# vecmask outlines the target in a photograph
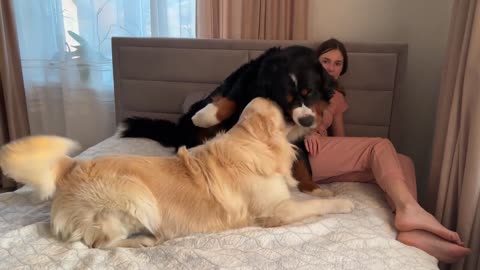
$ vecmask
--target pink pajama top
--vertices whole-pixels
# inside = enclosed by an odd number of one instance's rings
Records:
[[[333,96],[330,100],[330,103],[323,113],[322,122],[317,128],[317,133],[318,133],[322,136],[328,136],[327,131],[328,128],[332,125],[333,121],[334,115],[345,112],[348,108],[348,104],[345,99],[344,95],[340,92],[336,90]]]

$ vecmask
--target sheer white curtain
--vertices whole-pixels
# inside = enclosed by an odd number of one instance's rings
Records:
[[[111,59],[111,37],[116,36],[145,37],[155,36],[172,37],[195,37],[195,0],[20,0],[13,0],[18,34],[22,66],[31,130],[33,134],[54,134],[67,136],[80,142],[83,147],[88,147],[113,134],[115,129],[112,64]]]

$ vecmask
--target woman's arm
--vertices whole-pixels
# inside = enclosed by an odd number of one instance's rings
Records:
[[[343,112],[341,112],[334,115],[331,128],[332,134],[330,135],[337,137],[342,137],[346,136],[343,117]]]
[[[330,102],[329,108],[330,108],[329,112],[332,113],[331,119],[331,123],[329,129],[329,136],[342,137],[346,136],[345,128],[344,123],[344,113],[349,107],[344,95],[340,91],[336,91]]]

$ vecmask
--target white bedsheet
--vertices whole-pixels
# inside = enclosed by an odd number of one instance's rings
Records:
[[[436,259],[421,250],[407,246],[395,240],[396,232],[392,225],[392,215],[379,188],[371,184],[347,183],[336,183],[325,186],[340,196],[350,198],[355,202],[356,208],[351,214],[333,214],[278,228],[267,229],[252,227],[212,234],[201,234],[170,240],[157,247],[141,249],[123,249],[107,250],[89,249],[80,242],[68,244],[56,240],[49,232],[49,210],[50,202],[40,202],[33,197],[30,188],[24,187],[14,192],[0,194],[0,269],[7,269],[353,269],[438,269]],[[124,153],[151,155],[165,155],[171,153],[171,149],[166,149],[151,141],[140,139],[119,139],[114,136],[88,149],[80,154],[79,158],[90,158],[98,155]],[[307,196],[293,189],[294,196]]]

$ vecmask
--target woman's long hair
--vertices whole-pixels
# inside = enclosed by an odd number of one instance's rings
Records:
[[[343,43],[338,40],[334,38],[332,38],[325,41],[318,46],[316,50],[316,55],[318,59],[322,54],[323,54],[336,49],[340,51],[343,57],[343,66],[340,75],[342,75],[346,73],[348,69],[348,55],[345,47]],[[343,94],[345,96],[346,94],[344,88],[339,82],[339,86],[337,90]]]

